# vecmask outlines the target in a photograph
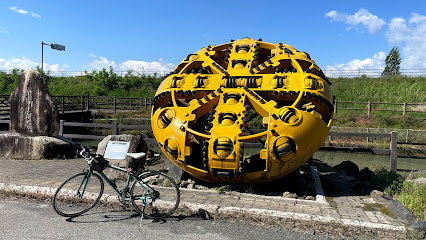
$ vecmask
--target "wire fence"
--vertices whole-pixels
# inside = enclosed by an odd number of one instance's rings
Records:
[[[349,78],[358,77],[381,77],[384,69],[351,69],[343,70],[325,69],[327,70],[323,70],[324,74],[328,77],[330,78],[345,77]],[[426,76],[426,68],[419,68],[415,69],[400,69],[399,72],[391,72],[385,73],[389,76],[396,76],[415,77]]]
[[[329,78],[335,78],[342,77],[346,78],[363,77],[381,77],[382,75],[383,69],[346,69],[342,70],[328,69],[323,70],[325,75]],[[426,76],[426,68],[418,68],[416,69],[400,69],[399,73],[393,72],[388,73],[388,75],[396,75],[408,77],[417,77]],[[50,76],[59,77],[72,77],[83,76],[93,74],[93,70],[89,71],[85,70],[83,71],[48,71]],[[113,72],[119,76],[124,76],[130,72],[133,75],[151,75],[164,76],[170,72],[168,71],[135,71],[129,70],[127,71],[115,71]],[[0,70],[0,72],[3,72],[7,74],[11,74],[13,70]]]

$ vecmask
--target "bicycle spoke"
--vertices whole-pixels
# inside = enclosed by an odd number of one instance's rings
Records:
[[[180,200],[180,194],[177,184],[169,177],[162,173],[146,173],[139,176],[138,181],[134,182],[131,189],[132,203],[139,213],[152,218],[163,218],[172,214],[176,209]]]
[[[62,216],[73,217],[80,215],[85,212],[91,209],[99,200],[102,195],[104,186],[103,182],[99,175],[95,174],[88,175],[85,173],[81,173],[72,177],[63,183],[58,189],[55,193],[53,200],[53,206],[56,212]]]

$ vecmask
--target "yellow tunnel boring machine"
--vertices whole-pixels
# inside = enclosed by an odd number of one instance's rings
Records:
[[[329,81],[321,70],[310,57],[308,53],[299,51],[291,46],[283,44],[273,44],[253,39],[245,38],[216,46],[209,46],[189,55],[163,80],[155,95],[151,115],[151,122],[154,135],[162,151],[175,165],[197,178],[208,182],[249,183],[262,183],[279,178],[297,169],[308,160],[321,145],[328,134],[332,122],[333,106],[333,96]],[[253,144],[258,144],[261,148],[254,152]],[[256,130],[252,127],[261,128]]]

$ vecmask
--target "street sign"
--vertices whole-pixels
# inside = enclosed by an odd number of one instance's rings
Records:
[[[51,44],[51,48],[57,50],[61,51],[65,51],[65,46],[58,44]]]

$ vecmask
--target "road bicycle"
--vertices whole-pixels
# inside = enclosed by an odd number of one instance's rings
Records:
[[[71,177],[59,186],[54,195],[52,200],[53,208],[59,215],[67,217],[76,217],[92,209],[101,199],[104,189],[104,180],[109,184],[118,195],[118,199],[125,209],[131,202],[137,212],[142,215],[141,220],[146,216],[155,219],[162,219],[171,215],[178,207],[180,200],[180,193],[179,188],[173,179],[162,172],[147,172],[137,175],[132,169],[136,161],[144,157],[146,153],[127,153],[126,155],[132,157],[132,164],[128,170],[112,165],[100,155],[95,155],[91,153],[89,148],[79,145],[80,150],[80,155],[86,160],[88,165],[82,173],[79,173]],[[127,173],[127,179],[125,187],[121,190],[117,189],[116,181],[108,178],[102,171],[108,168]]]

